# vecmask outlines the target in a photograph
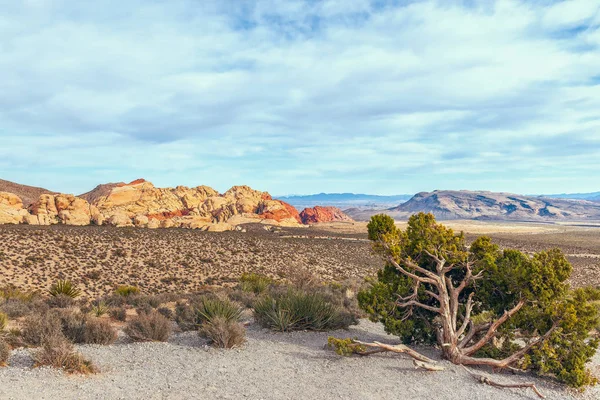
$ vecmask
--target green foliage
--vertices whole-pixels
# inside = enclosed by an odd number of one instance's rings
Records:
[[[227,321],[239,321],[241,316],[242,310],[238,305],[226,299],[210,298],[206,297],[201,299],[196,309],[197,317],[196,324],[202,324],[211,321],[218,317],[226,320]]]
[[[349,321],[345,318],[339,307],[327,300],[322,294],[290,289],[285,292],[268,295],[258,299],[254,305],[254,312],[257,322],[264,327],[279,331],[312,330],[319,331],[340,329],[348,327]]]
[[[366,352],[367,348],[365,346],[355,342],[355,340],[348,338],[342,339],[330,336],[328,339],[328,347],[333,349],[338,355],[345,356],[349,356],[355,354],[360,354]]]
[[[273,280],[267,276],[254,273],[244,273],[240,278],[239,283],[241,291],[248,292],[259,294],[264,293],[273,282]]]
[[[49,290],[49,294],[54,297],[62,295],[69,297],[73,299],[77,298],[81,294],[81,290],[76,287],[71,281],[67,280],[59,280],[53,284]]]
[[[128,297],[130,296],[139,294],[140,292],[139,288],[138,288],[134,286],[126,285],[122,285],[124,286],[119,286],[115,291],[116,294],[124,297]]]
[[[397,232],[394,219],[386,214],[379,214],[372,217],[367,227],[368,229],[368,235],[369,239],[375,241]]]
[[[553,249],[530,255],[511,249],[500,250],[488,237],[477,238],[469,248],[462,233],[458,234],[435,221],[433,215],[420,213],[411,217],[405,232],[394,228],[389,217],[374,216],[369,224],[369,237],[376,242],[373,249],[385,257],[386,265],[377,273],[377,278],[369,281],[370,287],[358,294],[359,305],[369,316],[371,320],[382,322],[387,332],[399,336],[404,344],[436,344],[437,313],[418,307],[399,307],[398,298],[414,295],[415,281],[398,270],[394,262],[407,271],[415,274],[416,267],[436,273],[437,264],[429,254],[437,254],[446,260],[446,264],[455,266],[446,275],[455,288],[468,273],[465,266],[468,259],[475,275],[481,272],[481,278],[473,282],[462,291],[459,298],[459,312],[463,313],[467,298],[473,294],[472,322],[479,324],[499,319],[504,313],[523,301],[523,307],[498,329],[493,342],[480,349],[474,356],[501,359],[513,353],[526,343],[537,338],[557,326],[548,339],[530,349],[520,361],[520,366],[542,374],[551,374],[561,381],[576,387],[595,383],[585,365],[591,358],[598,346],[598,340],[590,334],[599,326],[600,291],[590,288],[572,290],[567,282],[573,268],[559,249]],[[418,303],[438,308],[439,302],[425,292],[438,292],[431,283],[419,282],[416,286]]]

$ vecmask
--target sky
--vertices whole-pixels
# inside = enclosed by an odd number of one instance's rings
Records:
[[[0,178],[78,195],[99,184],[144,178],[159,186],[207,184],[221,191],[242,183],[277,195],[328,192],[396,194],[443,189],[466,189],[530,193],[588,192],[600,190],[600,4],[598,0],[462,1],[340,0],[95,0],[0,0]]]

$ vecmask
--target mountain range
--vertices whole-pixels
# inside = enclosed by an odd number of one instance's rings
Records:
[[[320,193],[309,195],[297,195],[279,196],[275,198],[284,201],[294,206],[298,209],[309,207],[322,206],[331,206],[341,208],[388,208],[393,207],[408,200],[414,196],[406,194],[386,196],[365,194],[345,193]]]
[[[349,209],[344,212],[356,220],[368,220],[371,215],[383,212],[397,219],[405,219],[416,212],[431,212],[440,220],[466,219],[479,220],[557,222],[562,221],[575,221],[600,220],[600,202],[572,199],[557,199],[546,197],[525,196],[516,194],[481,191],[459,191],[444,190],[418,193],[408,201],[395,207],[384,210]]]

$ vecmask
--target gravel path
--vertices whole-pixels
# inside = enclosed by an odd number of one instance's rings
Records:
[[[0,399],[309,399],[313,400],[346,399],[491,399],[537,399],[530,389],[497,389],[478,383],[463,370],[446,362],[441,362],[447,369],[441,372],[426,372],[414,369],[411,361],[400,356],[387,354],[345,358],[323,349],[328,334],[303,332],[288,334],[274,334],[252,326],[248,332],[248,343],[242,348],[228,351],[209,348],[194,332],[174,334],[169,343],[120,343],[110,346],[80,346],[79,350],[101,368],[102,372],[92,377],[68,376],[48,368],[31,368],[30,350],[20,349],[13,351],[9,367],[0,369]],[[535,380],[539,388],[550,399],[600,399],[600,390],[593,388],[582,394],[572,393],[551,382],[528,377],[494,374],[494,380],[512,382]],[[335,332],[337,336],[392,342],[378,325],[363,320],[360,325],[347,331]],[[429,356],[435,357],[435,351],[421,350]]]

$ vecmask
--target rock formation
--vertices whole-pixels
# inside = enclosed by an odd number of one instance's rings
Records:
[[[88,225],[93,222],[97,224],[102,224],[104,219],[95,207],[91,205],[85,200],[72,195],[64,194],[50,195],[52,194],[42,194],[38,200],[29,206],[29,215],[25,218],[24,222],[31,224],[42,225],[50,225],[60,223],[70,225],[77,225],[81,226]]]
[[[23,202],[20,197],[14,194],[5,192],[0,192],[0,224],[17,224],[22,223],[25,217],[29,215],[27,211],[23,206]]]
[[[300,214],[301,219],[304,224],[310,224],[328,222],[350,222],[354,220],[348,216],[338,208],[334,207],[326,207],[316,206],[312,208],[307,208],[303,210]]]

